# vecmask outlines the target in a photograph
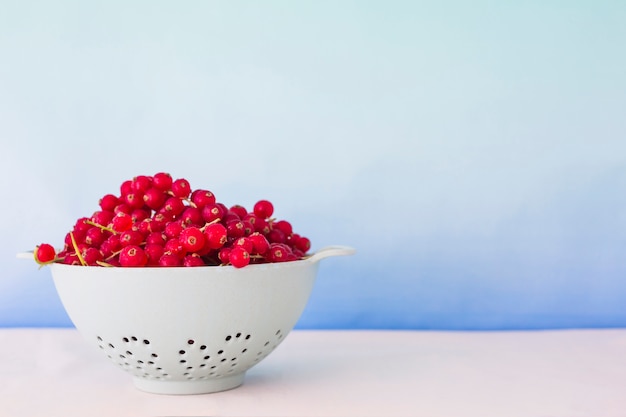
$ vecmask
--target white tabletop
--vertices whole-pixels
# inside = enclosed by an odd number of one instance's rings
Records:
[[[626,330],[583,330],[511,332],[359,331],[295,331],[268,357],[247,373],[244,384],[233,390],[211,394],[176,396],[145,393],[134,388],[131,377],[90,346],[72,329],[1,329],[0,334],[0,416],[267,416],[478,416],[483,417],[528,416],[626,416]]]

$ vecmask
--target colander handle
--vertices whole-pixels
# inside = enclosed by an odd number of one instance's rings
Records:
[[[317,262],[325,258],[333,256],[343,256],[352,255],[357,252],[354,248],[346,246],[328,246],[319,250],[309,257],[308,260],[312,262]]]

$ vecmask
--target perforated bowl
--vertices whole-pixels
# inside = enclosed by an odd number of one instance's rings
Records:
[[[52,277],[60,298],[70,318],[82,336],[119,367],[132,375],[135,387],[143,391],[166,394],[195,394],[216,392],[234,388],[243,383],[245,372],[273,351],[294,327],[306,305],[313,287],[320,260],[330,256],[354,254],[353,248],[334,246],[322,249],[307,259],[283,263],[250,265],[240,269],[232,267],[112,268],[50,264]]]

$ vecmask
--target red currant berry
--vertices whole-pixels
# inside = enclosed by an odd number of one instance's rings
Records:
[[[120,202],[118,197],[114,195],[110,194],[108,194],[104,196],[98,201],[100,206],[103,211],[113,211],[115,208],[119,203]]]
[[[76,232],[85,232],[92,227],[89,223],[88,224],[89,220],[87,217],[83,217],[79,219],[78,219],[74,226],[73,231]]]
[[[229,256],[229,260],[231,264],[236,268],[241,268],[247,266],[250,262],[250,256],[248,252],[241,246],[236,246],[231,249]]]
[[[255,232],[254,226],[248,221],[244,220],[242,220],[242,222],[244,226],[244,235],[247,236],[248,236],[254,232]]]
[[[228,210],[236,214],[239,218],[239,219],[243,219],[248,213],[246,209],[241,205],[234,205]]]
[[[205,235],[199,228],[195,227],[189,227],[181,231],[179,238],[180,242],[187,252],[193,253],[199,251],[204,247],[205,243]]]
[[[136,209],[132,211],[131,216],[132,219],[134,223],[139,223],[148,218],[150,218],[150,213],[148,210],[140,209]]]
[[[164,233],[158,232],[150,232],[146,237],[146,245],[151,244],[155,244],[163,246],[166,242],[167,241],[167,237]]]
[[[82,256],[85,263],[90,266],[94,266],[98,265],[98,262],[103,260],[103,255],[100,250],[94,247],[90,247],[85,249],[81,252],[81,256]]]
[[[255,254],[264,255],[267,253],[270,247],[270,244],[266,237],[259,233],[255,232],[248,237],[253,242],[253,249],[251,253]]]
[[[108,237],[109,233],[104,231],[101,227],[93,227],[86,231],[85,239],[85,243],[91,246],[95,247],[99,247]]]
[[[229,263],[229,256],[231,251],[231,247],[225,247],[221,249],[220,249],[218,253],[218,259],[225,265]]]
[[[186,198],[190,195],[191,190],[189,182],[186,179],[182,178],[176,180],[172,183],[171,190],[174,196],[181,198]]]
[[[169,238],[176,238],[180,235],[183,230],[183,226],[181,222],[179,221],[173,221],[168,223],[167,223],[165,227],[164,234]]]
[[[154,266],[159,265],[159,259],[163,256],[164,252],[164,245],[150,243],[145,245],[144,250],[148,258],[147,265]]]
[[[143,175],[140,175],[135,177],[132,181],[132,186],[133,190],[141,192],[142,194],[148,189],[152,186],[152,181],[153,181],[151,177]]]
[[[227,223],[228,237],[235,238],[243,237],[245,234],[245,226],[242,221],[241,221],[234,220]]]
[[[274,211],[274,207],[273,207],[272,203],[266,200],[259,200],[254,206],[253,211],[255,215],[262,219],[267,219],[271,217]]]
[[[122,198],[124,203],[126,204],[133,209],[135,209],[143,207],[144,203],[143,198],[143,193],[140,191],[133,191],[124,195]]]
[[[235,240],[232,245],[233,248],[239,246],[243,247],[249,254],[253,252],[254,246],[252,240],[247,237],[242,237]]]
[[[204,233],[206,238],[207,244],[211,249],[217,249],[222,248],[227,241],[227,237],[228,233],[226,228],[220,223],[215,223],[205,226]]]
[[[161,213],[156,213],[153,217],[151,222],[150,229],[152,231],[164,231],[165,228],[168,222],[168,220],[166,216]]]
[[[283,232],[286,237],[292,234],[293,232],[292,225],[288,222],[284,220],[281,220],[274,223],[273,224],[273,229],[277,229]]]
[[[38,264],[43,265],[53,262],[56,258],[56,252],[53,246],[49,244],[43,243],[36,247],[34,252],[34,256],[35,260]]]
[[[267,235],[268,240],[272,243],[285,243],[286,239],[285,235],[281,230],[277,229],[271,229]]]
[[[163,191],[168,191],[171,189],[172,183],[172,178],[170,174],[168,173],[161,172],[156,174],[153,177],[153,186]]]
[[[215,204],[216,200],[215,196],[211,191],[200,189],[196,189],[198,190],[193,191],[191,195],[191,201],[197,208],[201,209],[205,206]]]
[[[133,191],[132,180],[127,180],[122,183],[120,187],[120,192],[121,196],[123,196]]]
[[[156,187],[152,187],[145,191],[143,196],[144,204],[151,209],[156,211],[160,209],[164,204],[167,198],[167,194],[162,190]]]
[[[208,204],[202,208],[202,215],[205,222],[210,223],[214,221],[220,220],[224,217],[225,213],[220,205],[214,204]]]
[[[184,204],[182,199],[178,197],[171,197],[168,198],[160,211],[162,213],[170,218],[173,218],[180,215],[184,211],[186,207]]]
[[[204,266],[206,265],[204,261],[201,257],[196,254],[190,254],[192,255],[187,255],[183,260],[183,266],[188,267],[193,267]]]
[[[281,262],[285,262],[289,260],[289,254],[292,252],[285,245],[272,243],[269,250],[267,257],[268,261],[274,263]]]
[[[182,258],[176,255],[171,253],[165,252],[161,257],[159,260],[159,266],[166,267],[177,267],[182,265]]]
[[[166,253],[170,253],[177,256],[181,259],[187,254],[186,250],[180,242],[177,236],[168,240],[164,247]]]
[[[305,237],[300,237],[295,244],[295,248],[305,254],[309,251],[311,247],[311,243],[309,239]]]
[[[112,228],[117,232],[122,232],[131,229],[133,223],[132,218],[129,214],[119,212],[112,220]]]
[[[98,211],[93,214],[90,220],[93,222],[102,226],[107,226],[112,220],[115,215],[116,214],[112,211],[108,211],[102,210],[103,211]]]
[[[205,224],[203,217],[201,209],[194,207],[188,206],[183,212],[180,217],[182,223],[188,226],[201,226]]]
[[[114,211],[115,214],[122,213],[131,215],[133,209],[130,206],[125,203],[122,202],[116,206],[114,210]]]
[[[119,255],[119,261],[121,266],[126,267],[141,267],[147,265],[148,258],[144,251],[141,247],[135,245],[131,245],[123,248]]]
[[[62,262],[63,264],[74,265],[81,265],[80,261],[78,257],[75,253],[67,253],[63,258]]]
[[[121,249],[121,243],[120,245],[119,235],[112,235],[100,245],[100,250],[102,253],[104,258],[108,258]]]
[[[120,233],[120,243],[122,247],[133,246],[138,246],[143,243],[144,237],[140,232],[132,230],[128,230]]]
[[[257,217],[253,225],[254,225],[255,231],[265,235],[269,234],[270,230],[271,230],[269,224],[266,220],[259,217]]]

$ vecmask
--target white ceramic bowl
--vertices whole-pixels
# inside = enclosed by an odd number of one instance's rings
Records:
[[[306,305],[313,287],[320,260],[326,257],[353,254],[353,248],[333,246],[321,250],[305,260],[281,263],[250,265],[240,269],[229,266],[214,267],[130,268],[70,266],[62,264],[50,264],[53,280],[61,300],[70,318],[83,337],[107,356],[118,366],[133,375],[134,385],[142,391],[166,394],[195,394],[215,392],[235,388],[243,383],[245,372],[264,358],[278,346],[296,324]]]

